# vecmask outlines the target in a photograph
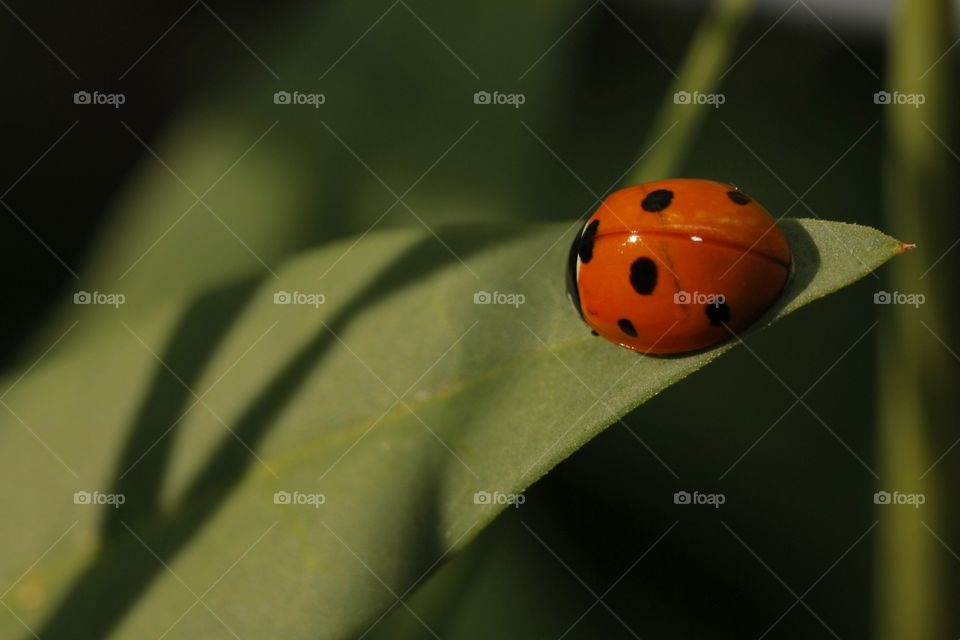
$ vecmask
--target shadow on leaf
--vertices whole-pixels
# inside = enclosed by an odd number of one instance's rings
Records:
[[[105,519],[98,553],[36,635],[46,640],[60,638],[81,639],[106,637],[206,522],[217,512],[255,461],[253,455],[277,417],[317,365],[337,342],[335,336],[369,305],[388,297],[444,266],[461,259],[490,244],[517,236],[516,229],[460,226],[443,233],[449,251],[430,235],[416,242],[399,257],[381,270],[368,284],[313,337],[254,398],[184,493],[181,501],[171,513],[160,512],[158,499],[181,418],[193,395],[165,368],[157,373],[132,427],[117,469],[112,491],[137,496],[121,509],[112,510]],[[248,281],[218,290],[199,299],[185,315],[161,357],[188,386],[196,381],[213,355],[219,338],[240,318],[240,310],[249,301],[258,282]]]

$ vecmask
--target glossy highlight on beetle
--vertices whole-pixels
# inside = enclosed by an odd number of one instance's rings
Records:
[[[609,195],[573,240],[567,267],[567,293],[582,318],[597,334],[617,344],[643,353],[666,354],[698,350],[723,341],[755,322],[779,296],[789,276],[792,259],[790,247],[772,215],[736,186],[702,179],[670,179],[625,188]]]

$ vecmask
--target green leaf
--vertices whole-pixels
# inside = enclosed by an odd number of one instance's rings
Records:
[[[0,424],[0,477],[7,486],[31,486],[9,496],[0,537],[0,573],[11,615],[0,615],[2,637],[29,636],[21,621],[43,638],[156,637],[232,637],[337,638],[360,635],[447,554],[463,547],[506,506],[495,499],[477,504],[475,494],[516,495],[618,418],[736,345],[734,341],[697,354],[665,358],[643,357],[592,337],[565,299],[562,274],[571,230],[566,224],[533,226],[449,227],[434,235],[416,230],[380,231],[303,255],[264,279],[241,281],[190,299],[161,298],[151,311],[76,306],[79,323],[98,318],[84,342],[63,340],[35,368],[6,380]],[[795,253],[795,272],[779,301],[756,330],[858,279],[904,249],[900,243],[870,228],[823,221],[785,220],[782,224]],[[124,494],[122,507],[74,504],[76,491]],[[523,295],[523,305],[473,304],[478,291]],[[276,504],[277,492],[323,497],[323,504]],[[299,301],[323,304],[274,304],[278,291],[297,295]]]

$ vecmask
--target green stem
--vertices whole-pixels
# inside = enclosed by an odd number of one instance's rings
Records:
[[[685,104],[674,101],[678,92],[714,94],[722,78],[730,69],[731,59],[740,31],[756,0],[716,0],[701,23],[692,41],[678,75],[662,104],[648,139],[641,152],[648,153],[628,179],[628,184],[673,177],[688,151],[693,139],[709,110],[716,108],[710,104]]]
[[[881,490],[924,493],[927,502],[918,509],[893,505],[876,507],[880,523],[877,550],[876,637],[886,639],[944,637],[947,616],[942,565],[953,560],[937,539],[951,540],[942,511],[947,460],[927,472],[950,443],[942,444],[956,414],[957,364],[940,340],[956,350],[958,318],[954,289],[950,284],[957,271],[956,255],[930,268],[957,235],[955,199],[952,189],[953,159],[944,147],[953,136],[950,85],[952,65],[949,55],[935,63],[953,42],[951,0],[899,0],[891,24],[889,92],[924,95],[925,103],[918,108],[907,104],[882,105],[886,125],[885,190],[887,223],[892,234],[919,246],[915,254],[891,268],[890,290],[925,295],[924,306],[891,305],[881,316],[878,358],[878,455]]]

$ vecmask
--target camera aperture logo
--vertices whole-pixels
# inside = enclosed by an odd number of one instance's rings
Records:
[[[698,305],[708,305],[719,306],[725,304],[725,296],[721,294],[705,293],[697,291],[690,292],[686,291],[677,291],[674,295],[674,304],[687,305],[691,304]]]
[[[481,490],[474,493],[473,498],[474,504],[479,505],[513,505],[516,509],[525,503],[525,495],[505,492],[496,491],[490,492]]]
[[[508,305],[517,308],[525,303],[526,299],[525,295],[521,293],[508,293],[496,291],[492,292],[484,291],[476,291],[473,297],[474,304],[481,305]]]
[[[725,94],[719,93],[703,93],[699,91],[690,92],[684,91],[679,91],[674,94],[674,103],[678,105],[709,105],[717,109],[726,102]]]
[[[881,490],[874,493],[873,498],[874,504],[879,505],[908,505],[918,509],[926,501],[925,494],[921,493],[903,493],[899,491],[890,492]]]
[[[281,305],[302,305],[311,306],[317,308],[325,303],[325,295],[321,293],[314,293],[295,291],[291,292],[285,291],[276,291],[273,297],[274,304]]]
[[[326,498],[324,494],[320,493],[308,493],[297,491],[290,492],[286,491],[276,491],[273,496],[273,503],[278,505],[297,506],[310,506],[317,509],[326,502]]]
[[[717,509],[726,502],[725,494],[719,493],[704,493],[697,491],[690,492],[686,491],[679,491],[673,494],[673,503],[679,505],[703,505],[712,506]]]
[[[874,103],[878,105],[910,105],[917,109],[926,102],[925,94],[912,94],[902,93],[898,91],[889,92],[885,91],[880,91],[874,94]]]
[[[107,505],[118,508],[126,502],[125,494],[119,493],[104,493],[97,491],[90,492],[88,491],[78,491],[73,494],[73,503],[79,505]]]
[[[297,91],[290,92],[282,90],[273,93],[273,103],[279,105],[293,105],[298,106],[307,105],[317,109],[327,101],[324,93],[304,93]]]
[[[78,291],[74,293],[73,300],[74,304],[81,305],[102,305],[111,306],[118,308],[125,303],[125,295],[121,293],[110,293],[95,291],[91,292],[85,291]]]
[[[916,308],[925,303],[925,295],[916,293],[905,293],[897,291],[890,292],[884,291],[879,291],[874,293],[874,304],[881,305],[887,305],[892,304],[913,306]]]
[[[498,91],[489,92],[481,89],[473,94],[473,102],[477,105],[509,105],[518,108],[526,102],[525,94],[521,93],[502,93]]]
[[[118,108],[126,102],[125,94],[121,93],[104,93],[97,91],[90,92],[83,90],[73,93],[73,104],[80,105],[113,106],[111,107]]]

